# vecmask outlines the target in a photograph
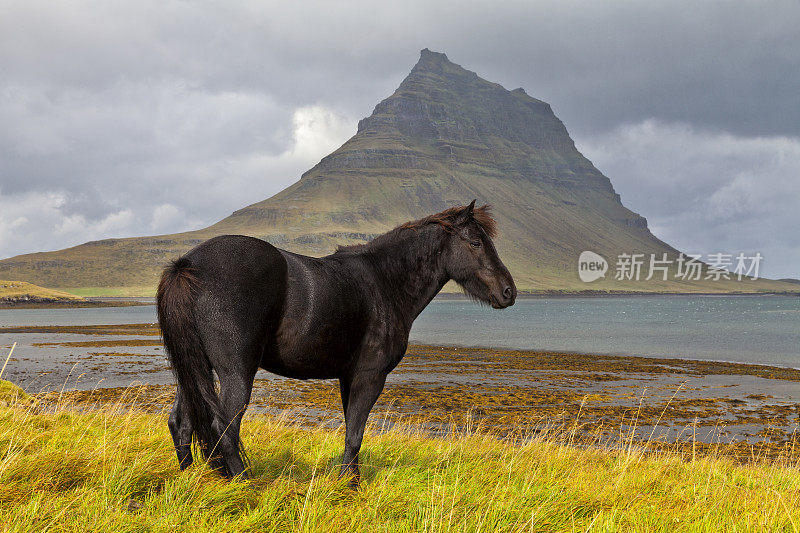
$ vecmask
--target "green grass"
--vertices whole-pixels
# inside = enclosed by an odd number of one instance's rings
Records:
[[[68,287],[61,290],[84,298],[99,297],[155,297],[155,287],[143,286],[124,286],[120,287]]]
[[[362,488],[354,492],[335,476],[343,439],[341,430],[305,429],[284,420],[266,416],[248,416],[242,431],[253,467],[253,481],[228,484],[201,464],[179,473],[166,426],[166,413],[150,414],[111,407],[82,413],[63,405],[43,412],[41,406],[0,406],[0,523],[9,531],[480,531],[726,531],[793,531],[800,522],[800,474],[796,465],[761,462],[750,466],[738,465],[721,456],[687,460],[673,452],[643,453],[634,448],[581,448],[568,445],[569,434],[545,434],[522,445],[470,432],[434,439],[407,430],[368,433],[362,453]]]
[[[125,288],[106,287],[65,287],[64,291],[78,296],[85,297],[112,296],[122,296]]]

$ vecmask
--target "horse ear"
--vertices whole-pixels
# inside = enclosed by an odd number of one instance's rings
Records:
[[[465,213],[468,217],[472,217],[473,215],[473,210],[477,199],[473,199],[471,203],[468,206]]]

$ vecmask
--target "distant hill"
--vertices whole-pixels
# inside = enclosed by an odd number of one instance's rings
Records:
[[[599,290],[604,291],[717,292],[799,291],[799,286],[775,281],[679,281],[616,281],[608,277],[589,284],[581,282],[577,274],[578,255],[586,249],[602,254],[612,265],[620,253],[666,254],[673,260],[679,252],[650,233],[645,218],[623,206],[610,181],[577,150],[566,129],[547,103],[527,95],[523,89],[507,90],[449,61],[445,55],[424,49],[419,61],[393,94],[378,104],[372,114],[359,122],[357,134],[307,172],[296,183],[272,197],[246,207],[208,228],[180,234],[95,241],[61,251],[22,255],[0,261],[0,275],[78,291],[82,294],[152,295],[163,263],[214,235],[235,233],[255,236],[292,251],[312,255],[325,255],[340,245],[362,243],[400,223],[473,200],[493,205],[500,229],[497,247],[522,292]]]
[[[17,281],[0,280],[0,304],[31,302],[68,302],[83,301],[83,298],[65,292],[45,288],[25,282]]]

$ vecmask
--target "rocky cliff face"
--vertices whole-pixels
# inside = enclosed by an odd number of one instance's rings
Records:
[[[339,245],[362,243],[400,223],[476,199],[494,206],[501,232],[497,248],[522,290],[582,289],[655,290],[757,290],[720,284],[639,282],[630,284],[599,281],[588,287],[577,279],[576,262],[581,250],[592,250],[613,259],[618,253],[678,253],[648,232],[646,219],[624,207],[608,179],[578,152],[566,129],[547,103],[528,96],[522,88],[509,91],[451,62],[445,55],[424,49],[417,63],[393,94],[378,104],[371,115],[359,122],[357,134],[307,172],[296,183],[273,197],[243,208],[209,228],[177,235],[99,241],[57,252],[31,254],[0,261],[0,276],[56,287],[129,287],[131,292],[149,292],[155,287],[162,264],[207,238],[220,234],[237,233],[260,237],[280,247],[316,256],[332,252]]]
[[[352,162],[359,161],[367,168],[394,169],[433,169],[440,165],[451,166],[475,165],[474,171],[509,179],[524,179],[536,182],[547,180],[591,186],[613,193],[610,182],[577,151],[564,126],[553,113],[549,104],[528,96],[522,88],[510,91],[450,62],[445,55],[424,49],[416,65],[394,94],[376,106],[372,115],[360,121],[357,135],[341,148],[323,160],[317,170],[324,171],[347,167]],[[363,147],[370,144],[372,139],[397,142],[408,148],[373,152]]]

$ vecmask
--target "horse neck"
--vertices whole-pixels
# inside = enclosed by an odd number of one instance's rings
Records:
[[[392,299],[392,303],[399,315],[403,316],[409,328],[414,320],[431,301],[449,279],[445,270],[442,256],[447,237],[444,229],[440,225],[432,224],[414,230],[406,229],[399,237],[374,248],[372,255],[376,269],[382,279],[384,288]]]

